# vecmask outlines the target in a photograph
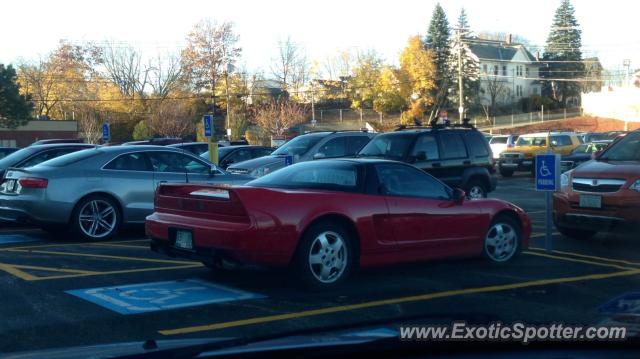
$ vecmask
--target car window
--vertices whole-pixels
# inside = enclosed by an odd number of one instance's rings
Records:
[[[401,134],[392,133],[388,134],[383,134],[377,136],[366,145],[364,147],[358,154],[359,157],[376,157],[394,160],[401,160],[405,158],[413,141],[414,141],[415,135],[411,134]]]
[[[449,189],[443,184],[431,176],[415,168],[403,165],[393,164],[379,164],[375,166],[378,180],[382,187],[383,194],[395,196],[417,197],[443,199],[450,199]]]
[[[459,134],[455,133],[441,133],[440,136],[440,143],[442,150],[442,159],[450,159],[463,158],[467,157],[467,152],[462,138]]]
[[[194,154],[198,156],[199,156],[203,153],[208,151],[208,146],[206,146],[198,144],[199,145],[192,145],[188,146],[188,150]]]
[[[270,154],[271,154],[272,150],[271,149],[263,148],[254,148],[253,151],[253,156],[254,158],[259,157],[266,156]]]
[[[558,140],[559,146],[570,146],[573,144],[571,140],[571,137],[566,135],[561,135],[563,136],[558,136]]]
[[[360,135],[358,136],[348,136],[346,137],[347,145],[346,155],[354,155],[358,153],[370,140],[371,139],[367,136]]]
[[[581,144],[572,151],[573,154],[577,154],[586,153],[589,151],[589,145],[585,144]]]
[[[317,133],[313,134],[308,134],[299,136],[293,139],[281,146],[275,151],[271,154],[276,155],[287,155],[300,156],[305,154],[323,138],[328,134],[326,133]]]
[[[508,137],[494,137],[490,140],[490,144],[506,144],[508,140]]]
[[[634,132],[625,136],[620,140],[609,147],[607,149],[599,159],[601,160],[618,161],[640,161],[640,132]]]
[[[153,170],[156,172],[172,173],[181,172],[206,174],[210,171],[210,167],[192,157],[179,153],[153,151],[147,153],[151,162]]]
[[[519,137],[516,144],[518,146],[546,146],[546,137]]]
[[[239,149],[230,154],[229,156],[225,158],[225,162],[229,164],[242,162],[247,160],[252,159],[252,155],[250,149],[246,149],[242,148],[244,149]]]
[[[480,157],[484,157],[489,155],[488,147],[487,142],[483,136],[478,133],[474,131],[473,132],[469,131],[471,132],[466,133],[467,145],[471,156]]]
[[[135,153],[130,153],[121,155],[116,158],[110,162],[103,168],[113,170],[142,171],[151,171],[148,160],[143,152],[137,152]]]
[[[435,137],[431,134],[420,135],[417,140],[411,153],[411,156],[417,157],[420,152],[424,152],[426,156],[427,160],[436,160],[440,158],[438,146]]]
[[[60,149],[48,150],[38,154],[28,159],[20,165],[23,167],[27,167],[34,166],[41,163],[54,158],[73,152],[77,151],[79,149],[72,149],[66,148],[68,149]]]
[[[347,155],[346,143],[347,138],[344,136],[328,140],[327,142],[320,147],[316,153],[320,154],[324,154],[324,156],[328,158],[333,157],[338,157]]]
[[[358,191],[363,176],[360,167],[350,162],[324,161],[308,161],[289,166],[247,183],[248,186],[265,187],[298,188],[320,189],[346,191],[351,192]]]

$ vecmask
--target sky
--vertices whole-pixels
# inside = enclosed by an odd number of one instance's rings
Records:
[[[76,1],[67,0],[31,1],[10,0],[2,2],[0,9],[0,63],[14,63],[20,59],[35,60],[53,50],[62,38],[76,43],[86,41],[113,41],[129,43],[148,57],[169,53],[178,53],[185,43],[185,37],[195,23],[206,17],[219,21],[233,21],[240,39],[239,44],[243,49],[242,61],[250,71],[262,70],[269,75],[270,61],[277,54],[277,42],[289,36],[304,47],[309,58],[320,62],[342,50],[374,49],[390,62],[395,63],[409,36],[426,32],[436,0],[261,0],[210,0],[148,1],[144,0]],[[640,68],[640,40],[638,24],[640,20],[640,1],[618,0],[597,1],[591,0],[572,0],[582,32],[583,49],[587,55],[598,55],[606,69],[622,66],[623,59],[631,59],[631,68]],[[465,7],[472,30],[512,33],[528,39],[535,45],[544,46],[554,13],[561,0],[447,0],[441,2],[451,25],[455,23],[461,7]]]

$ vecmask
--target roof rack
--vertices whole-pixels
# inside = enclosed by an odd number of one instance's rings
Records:
[[[401,131],[407,129],[430,129],[435,130],[439,129],[456,128],[468,128],[474,130],[478,129],[470,123],[470,119],[464,118],[462,124],[453,124],[449,122],[442,124],[438,124],[437,119],[431,120],[429,126],[424,126],[419,122],[415,125],[400,125],[393,131]]]

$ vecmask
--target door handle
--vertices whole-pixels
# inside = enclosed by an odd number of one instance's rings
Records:
[[[440,167],[441,167],[441,163],[434,163],[433,162],[432,167],[437,167],[435,168]]]

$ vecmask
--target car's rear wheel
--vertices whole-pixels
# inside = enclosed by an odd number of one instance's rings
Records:
[[[469,199],[479,199],[487,197],[487,190],[483,182],[475,179],[469,182],[466,187],[465,191]]]
[[[501,167],[500,172],[501,176],[506,177],[512,177],[514,173],[514,171],[513,170],[509,170],[503,169]]]
[[[354,264],[353,246],[349,234],[342,226],[326,222],[321,222],[314,225],[306,231],[301,240],[294,260],[296,273],[305,286],[311,289],[329,289],[337,286],[345,280],[350,274]]]
[[[117,205],[114,200],[106,196],[100,195],[93,195],[85,198],[79,202],[74,211],[72,217],[72,224],[75,234],[82,239],[90,241],[98,241],[111,239],[116,234],[121,222],[121,215]]]
[[[493,263],[504,263],[510,260],[520,252],[522,239],[520,224],[510,216],[500,215],[493,220],[485,236],[483,248],[483,256]]]
[[[562,226],[556,225],[556,228],[563,236],[575,239],[589,239],[594,236],[597,232],[597,231],[577,229],[564,227]]]

